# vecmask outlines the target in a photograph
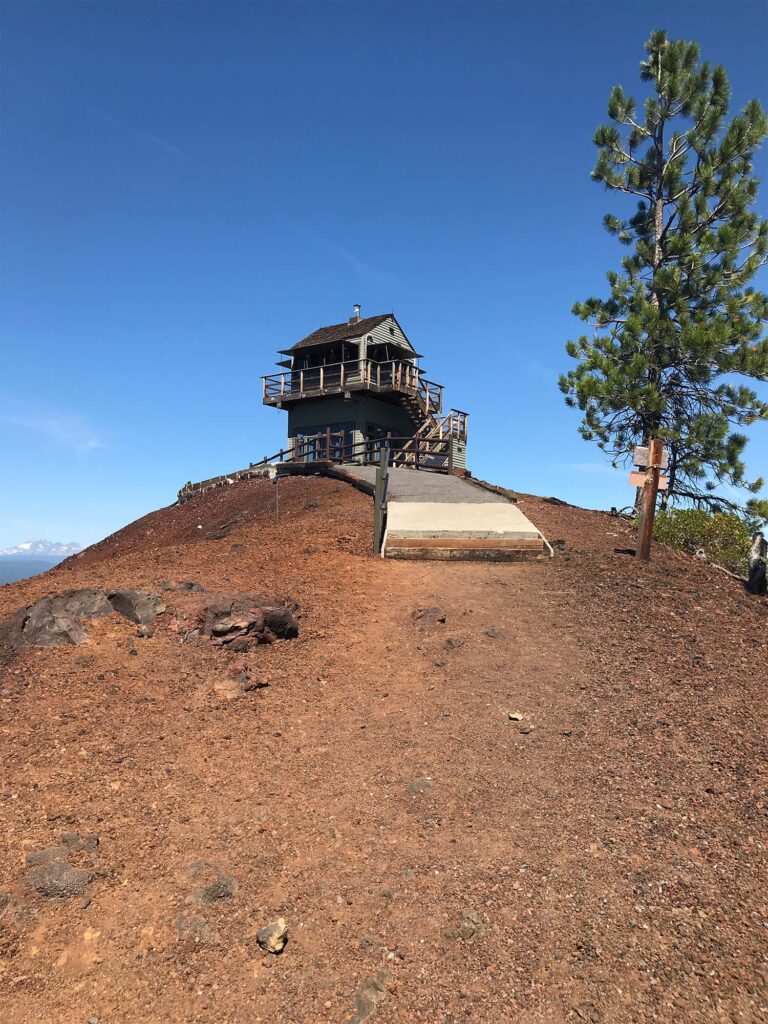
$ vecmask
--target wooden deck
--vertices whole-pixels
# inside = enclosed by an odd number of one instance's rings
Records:
[[[411,396],[420,404],[422,416],[438,415],[442,408],[443,387],[424,378],[417,366],[404,360],[381,362],[368,359],[362,359],[313,368],[292,370],[263,376],[263,402],[268,405],[281,406],[303,399],[363,390],[375,393],[393,393]]]

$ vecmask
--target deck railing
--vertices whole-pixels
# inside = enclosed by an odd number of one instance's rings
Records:
[[[263,376],[263,399],[266,404],[277,404],[287,400],[343,392],[349,390],[366,390],[384,392],[396,391],[414,397],[427,413],[438,414],[442,406],[442,386],[425,379],[417,366],[404,360],[377,361],[369,359],[359,359],[317,367],[292,370]]]
[[[379,463],[383,449],[389,452],[389,465],[443,473],[453,473],[453,441],[452,437],[438,438],[395,437],[390,434],[376,439],[367,439],[361,442],[346,443],[344,433],[327,430],[318,434],[296,438],[292,448],[280,451],[245,469],[196,483],[188,482],[178,493],[179,502],[183,502],[196,495],[220,486],[263,475],[270,471],[268,467],[282,464],[309,463],[357,464],[370,465]]]
[[[328,430],[311,436],[301,436],[295,439],[293,448],[270,458],[267,462],[319,462],[376,464],[380,460],[382,449],[386,446],[389,450],[390,464],[394,466],[407,465],[413,468],[450,472],[453,468],[453,450],[451,438],[428,438],[398,437],[388,434],[379,438],[349,443],[345,442],[345,433]]]

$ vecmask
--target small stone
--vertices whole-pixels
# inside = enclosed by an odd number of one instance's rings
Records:
[[[153,630],[149,625],[145,624],[140,624],[137,629],[137,636],[141,638],[153,638]]]
[[[359,987],[355,993],[354,998],[355,1012],[348,1024],[363,1024],[371,1018],[375,1011],[377,1004],[385,999],[387,995],[386,985],[390,980],[391,976],[386,972],[381,972],[374,977],[370,978]]]
[[[98,848],[100,841],[99,836],[94,833],[83,836],[79,833],[75,832],[68,832],[61,835],[61,842],[71,851],[78,852],[84,850],[92,852]]]
[[[70,850],[65,846],[54,846],[40,850],[32,851],[26,855],[26,864],[30,867],[65,862],[69,854]]]
[[[199,945],[216,945],[220,941],[217,933],[201,915],[188,915],[180,912],[175,918],[173,923],[181,939]]]
[[[135,656],[139,653],[138,652],[136,648],[132,643],[128,648],[128,654],[131,656]]]
[[[500,635],[500,630],[496,628],[490,628],[485,631],[485,635],[490,638],[498,638]]]
[[[462,919],[458,927],[446,933],[448,938],[461,939],[466,940],[476,938],[480,939],[486,937],[486,928],[480,916],[475,911],[466,911],[463,915]]]
[[[93,900],[89,897],[85,897],[78,905],[79,909],[84,910],[88,908],[91,904]]]
[[[429,777],[420,777],[412,780],[408,787],[408,793],[412,795],[426,795],[432,790],[434,783]]]
[[[6,908],[10,902],[10,895],[6,892],[0,890],[0,912]]]
[[[520,728],[519,732],[525,735],[529,734],[536,728],[532,725],[525,725]]]
[[[257,940],[260,947],[266,951],[276,955],[282,953],[288,941],[288,929],[284,918],[279,918],[258,930],[257,935]]]
[[[509,712],[508,717],[510,721],[519,722],[523,720],[523,714],[519,712]]]
[[[415,609],[411,615],[412,620],[419,626],[428,628],[446,623],[446,615],[443,609],[437,605],[431,607],[423,607]]]
[[[197,891],[192,898],[193,902],[205,905],[209,905],[225,899],[232,899],[236,893],[238,887],[235,879],[229,876],[219,875],[213,882]]]

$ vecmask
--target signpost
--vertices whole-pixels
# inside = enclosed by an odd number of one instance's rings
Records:
[[[638,529],[638,539],[635,557],[646,562],[650,559],[651,546],[658,491],[667,489],[669,479],[661,474],[661,470],[668,467],[668,453],[664,451],[662,439],[652,439],[648,447],[638,446],[635,450],[633,462],[640,469],[630,472],[630,483],[643,488],[642,501]]]

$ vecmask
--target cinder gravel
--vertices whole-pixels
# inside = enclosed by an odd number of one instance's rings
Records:
[[[371,500],[342,482],[298,477],[279,483],[279,525],[272,482],[249,481],[152,514],[42,577],[0,588],[0,616],[50,593],[77,587],[157,591],[161,580],[290,597],[301,605],[301,635],[239,655],[172,632],[170,611],[130,651],[136,626],[116,614],[91,622],[82,646],[20,650],[0,678],[0,887],[0,996],[4,1024],[110,1022],[345,1024],[350,1021],[498,1024],[758,1021],[765,1006],[765,678],[768,605],[717,571],[660,547],[647,567],[613,551],[633,543],[623,520],[523,497],[521,509],[549,538],[563,541],[551,562],[518,564],[390,562],[370,557]],[[29,886],[28,852],[67,845],[71,868],[95,873],[83,901],[46,899]],[[223,866],[238,890],[194,913],[186,901],[205,882],[188,871],[195,864]],[[213,685],[243,667],[270,685],[223,702]],[[258,929],[282,917],[291,939],[279,957],[259,948]],[[98,851],[68,846],[63,835],[99,833]],[[437,606],[446,617],[425,628],[411,613]],[[225,539],[203,539],[228,523]]]

